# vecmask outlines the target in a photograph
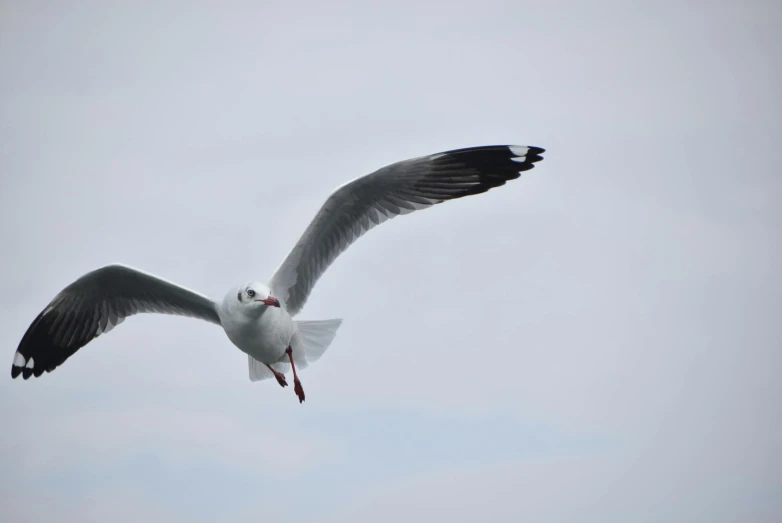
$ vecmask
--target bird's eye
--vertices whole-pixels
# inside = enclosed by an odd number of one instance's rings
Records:
[[[255,296],[255,291],[251,289],[248,289],[247,291],[247,295],[251,298]]]

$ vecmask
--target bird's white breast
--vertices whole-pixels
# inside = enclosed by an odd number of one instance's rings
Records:
[[[261,315],[247,314],[239,308],[233,307],[220,307],[219,313],[222,325],[228,337],[239,349],[264,363],[274,363],[282,357],[290,343],[296,328],[294,322],[285,309],[274,307],[266,307]]]

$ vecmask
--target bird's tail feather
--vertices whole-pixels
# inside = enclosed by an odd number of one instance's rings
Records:
[[[342,322],[341,318],[328,320],[310,321],[296,321],[297,330],[291,341],[294,361],[298,370],[303,369],[321,357],[336,336],[336,332]],[[249,369],[249,374],[251,381],[258,381],[274,377],[272,372],[261,362],[248,355]],[[285,374],[289,372],[290,366],[287,354],[283,354],[279,361],[271,365],[274,369]]]

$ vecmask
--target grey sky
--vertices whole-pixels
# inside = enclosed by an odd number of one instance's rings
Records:
[[[32,319],[60,289],[88,270],[110,262],[125,262],[220,298],[234,283],[269,277],[332,188],[393,161],[453,148],[496,143],[545,146],[546,160],[504,188],[394,220],[372,231],[347,250],[320,280],[301,317],[346,319],[328,353],[302,374],[308,401],[303,405],[273,382],[250,383],[245,358],[213,325],[183,318],[140,315],[86,347],[55,372],[27,382],[0,379],[0,507],[12,521],[286,521],[395,522],[400,520],[487,521],[713,522],[782,520],[782,311],[780,173],[782,67],[780,2],[647,3],[625,2],[327,2],[113,3],[0,1],[0,339],[9,368],[15,348]]]

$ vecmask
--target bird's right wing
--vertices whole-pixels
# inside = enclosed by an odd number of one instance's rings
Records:
[[[220,321],[215,303],[207,297],[166,280],[123,265],[109,265],[86,274],[62,290],[37,317],[30,326],[21,341],[14,357],[11,374],[14,379],[21,373],[25,380],[32,375],[39,377],[44,371],[51,372],[79,349],[101,334],[109,331],[129,316],[144,312],[172,314],[199,318],[219,325]]]
[[[541,160],[544,149],[536,147],[499,145],[459,149],[397,162],[341,186],[329,197],[297,243],[276,271],[270,282],[271,290],[291,315],[298,313],[304,305],[315,283],[336,257],[365,232],[388,219],[446,201],[484,192],[519,177],[521,172],[534,168],[534,163]]]

